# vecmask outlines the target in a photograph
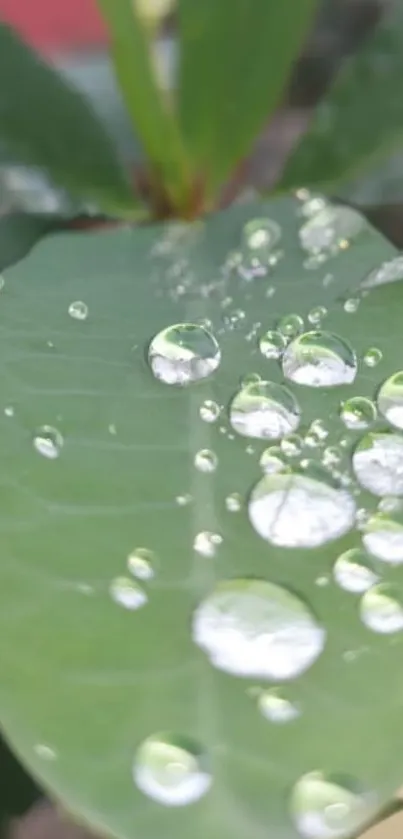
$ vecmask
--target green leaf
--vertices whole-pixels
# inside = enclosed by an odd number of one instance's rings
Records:
[[[362,49],[345,63],[332,88],[316,110],[310,128],[289,160],[278,185],[281,190],[310,185],[326,185],[333,190],[352,178],[359,176],[403,145],[403,104],[401,94],[401,83],[403,75],[403,5],[398,2],[393,2],[381,22],[370,35]]]
[[[182,128],[195,165],[210,197],[217,191],[231,173],[232,169],[248,152],[257,134],[278,104],[290,71],[316,6],[316,0],[289,0],[279,3],[268,0],[200,0],[180,0],[178,8],[181,52],[179,84],[179,109]]]
[[[354,314],[342,304],[372,268],[397,253],[371,228],[315,270],[299,246],[297,204],[289,199],[238,207],[195,225],[112,230],[84,236],[54,236],[37,246],[28,259],[6,273],[0,308],[0,456],[2,460],[0,522],[0,719],[5,734],[24,763],[68,810],[102,833],[124,838],[223,839],[269,836],[298,839],[290,813],[290,794],[301,775],[316,770],[350,776],[369,791],[358,820],[369,821],[393,795],[402,775],[403,632],[383,636],[366,628],[360,619],[358,597],[340,589],[332,579],[332,565],[341,551],[361,544],[358,530],[315,548],[284,548],[269,544],[251,527],[247,510],[250,491],[260,476],[259,458],[267,443],[231,433],[227,410],[242,377],[255,373],[278,384],[284,379],[279,364],[257,352],[258,338],[286,315],[299,315],[310,330],[309,312],[320,305],[328,308],[322,326],[350,341],[360,360],[355,384],[326,388],[287,384],[302,407],[301,435],[319,418],[329,436],[289,462],[321,458],[324,446],[341,445],[341,474],[348,477],[351,445],[360,435],[346,430],[339,417],[340,401],[357,394],[372,397],[384,378],[401,366],[402,285],[397,282],[368,293]],[[297,627],[291,623],[277,667],[306,651],[303,618],[305,602],[327,633],[326,647],[310,669],[281,686],[301,713],[284,725],[268,721],[258,709],[256,692],[267,684],[262,678],[240,678],[213,665],[192,637],[193,612],[219,581],[255,577],[290,590],[300,599]],[[184,746],[193,741],[212,780],[210,790],[192,805],[166,808],[141,792],[132,779],[133,758],[145,738],[168,731]],[[146,359],[151,338],[171,324],[210,322],[222,353],[221,364],[210,377],[183,388],[156,381]],[[260,216],[273,218],[281,227],[283,256],[266,276],[251,281],[222,269],[230,252],[238,248],[245,222]],[[154,578],[136,581],[149,601],[140,608],[139,593],[124,589],[135,610],[115,602],[119,577],[130,577],[126,557],[139,546],[150,551]],[[349,827],[357,827],[357,813],[350,815],[351,797],[335,791],[326,818],[348,819]],[[197,534],[209,530],[222,538],[207,557],[192,549]],[[196,469],[194,459],[203,448],[214,452],[218,461],[214,471]],[[244,668],[251,664],[229,629],[227,649]],[[222,407],[218,421],[209,424],[199,414],[206,399]],[[402,567],[375,566],[385,582],[402,583]],[[361,362],[366,349],[376,343],[384,359],[373,369]],[[181,761],[175,759],[166,793],[168,800],[181,778]],[[50,439],[37,441],[43,425],[54,426],[63,437]],[[356,507],[374,508],[379,500],[360,492]],[[289,531],[297,540],[305,520],[294,513]],[[239,492],[241,510],[228,509],[228,497]],[[164,751],[155,754],[157,781],[163,768]],[[73,311],[87,318],[68,316],[72,301],[82,301]],[[288,608],[286,592],[274,608]]]
[[[137,203],[125,179],[111,142],[102,125],[83,96],[68,86],[58,74],[49,67],[6,25],[0,23],[0,104],[1,116],[0,139],[12,153],[14,160],[43,167],[58,184],[66,187],[74,193],[96,201],[100,207],[116,212],[127,212],[132,215]]]
[[[151,43],[143,20],[136,11],[132,0],[97,0],[109,28],[112,50],[117,76],[134,128],[142,143],[157,178],[156,187],[162,188],[157,179],[163,179],[163,185],[178,207],[182,208],[189,196],[190,184],[190,174],[188,161],[177,123],[172,111],[172,106],[165,92],[159,89],[152,62]]]
[[[60,220],[44,215],[31,215],[23,213],[12,213],[0,218],[0,271],[1,271],[25,257],[36,243],[45,235],[50,232],[55,230]]]

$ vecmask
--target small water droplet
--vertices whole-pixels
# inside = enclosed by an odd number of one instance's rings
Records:
[[[298,402],[291,392],[282,385],[266,381],[260,381],[244,388],[235,396],[230,405],[229,416],[231,425],[238,434],[249,437],[264,439],[277,439],[291,432],[297,428],[300,420],[301,413]]]
[[[286,340],[284,336],[281,332],[274,330],[269,330],[259,339],[259,347],[260,351],[265,358],[277,360],[281,357],[286,345]]]
[[[322,462],[325,467],[332,467],[337,465],[341,463],[342,459],[342,452],[335,446],[329,446],[324,450],[322,458]]]
[[[230,512],[238,512],[242,507],[242,496],[238,493],[232,493],[226,497],[225,502],[226,509]]]
[[[110,594],[113,600],[118,604],[129,610],[136,610],[143,606],[147,603],[147,595],[141,587],[131,579],[126,577],[121,576],[114,579],[110,585]]]
[[[312,308],[308,315],[308,320],[312,325],[316,326],[320,326],[323,320],[327,314],[327,309],[323,306],[317,306]]]
[[[360,603],[360,615],[363,622],[368,628],[375,632],[382,634],[390,634],[403,630],[403,601],[401,591],[396,586],[386,583],[381,583],[368,590],[363,596]]]
[[[34,752],[42,759],[48,761],[52,761],[56,760],[57,756],[56,751],[47,744],[38,743],[34,747]]]
[[[36,451],[48,459],[56,459],[60,455],[64,442],[62,435],[56,428],[48,425],[44,425],[37,430],[33,439],[33,444]]]
[[[347,313],[356,313],[359,307],[360,302],[360,298],[348,298],[344,303],[344,311]]]
[[[73,319],[80,320],[85,320],[88,316],[88,312],[89,312],[87,304],[82,301],[75,301],[70,304],[68,309],[68,313]]]
[[[327,200],[324,196],[320,195],[313,195],[308,192],[307,197],[302,202],[299,209],[299,214],[305,218],[311,218],[324,209],[325,209],[328,204]]]
[[[351,430],[362,430],[370,427],[375,422],[377,415],[376,407],[372,401],[364,397],[351,397],[340,405],[340,417],[345,426]]]
[[[301,247],[307,252],[314,255],[326,252],[335,252],[348,246],[351,241],[359,236],[366,227],[366,220],[361,214],[349,207],[341,206],[328,206],[308,220],[300,229],[299,234]]]
[[[212,664],[220,670],[242,677],[282,680],[295,678],[311,666],[323,650],[326,634],[304,602],[286,589],[260,579],[233,579],[219,582],[207,597],[200,604],[193,614],[193,638],[196,644],[206,652]]]
[[[192,500],[192,496],[189,494],[181,494],[183,495],[178,495],[175,500],[179,507],[180,506],[187,506]]]
[[[288,698],[286,692],[282,689],[273,688],[269,690],[263,690],[259,693],[257,702],[259,710],[266,719],[273,723],[284,724],[292,721],[296,719],[300,716],[300,710],[298,706]]]
[[[6,406],[4,410],[4,413],[6,417],[10,418],[14,416],[15,412],[13,407],[11,406]]]
[[[391,260],[384,262],[379,267],[374,269],[365,277],[360,286],[363,289],[369,289],[386,283],[398,281],[403,278],[403,257],[399,255]]]
[[[296,383],[313,387],[327,387],[351,383],[355,378],[357,371],[357,361],[354,351],[346,341],[334,334],[321,331],[312,331],[297,337],[285,350],[282,361],[284,376]]]
[[[205,400],[201,406],[199,411],[201,419],[206,422],[210,423],[214,423],[218,418],[220,414],[220,409],[219,405],[215,402],[211,400]]]
[[[161,733],[149,737],[141,743],[136,753],[133,765],[133,778],[136,785],[145,795],[166,806],[185,806],[198,800],[206,794],[212,783],[212,777],[208,768],[206,755],[198,743],[189,738],[167,733]]]
[[[218,463],[218,459],[216,454],[212,451],[208,449],[202,449],[196,453],[194,460],[194,464],[198,470],[205,473],[209,473],[214,472],[217,467]]]
[[[304,775],[298,780],[293,789],[290,803],[292,816],[299,833],[307,839],[345,839],[359,831],[360,827],[365,824],[376,805],[376,798],[350,777],[342,774],[325,773],[320,771],[315,771]]]
[[[193,545],[193,549],[200,555],[211,558],[215,556],[217,552],[217,548],[221,545],[223,540],[221,535],[210,531],[200,531],[195,537]]]
[[[379,501],[378,508],[379,512],[388,513],[403,512],[403,499],[393,496],[385,496]]]
[[[375,347],[369,347],[365,352],[363,356],[363,361],[366,366],[372,368],[378,365],[382,359],[382,354],[381,350]]]
[[[297,434],[291,434],[282,440],[280,444],[280,449],[283,455],[285,455],[287,458],[298,457],[301,453],[303,446],[303,442],[301,437]]]
[[[381,414],[394,426],[403,430],[403,372],[399,371],[391,376],[382,384],[377,397],[378,408]]]
[[[290,314],[285,316],[278,322],[277,326],[278,330],[281,334],[287,338],[293,338],[300,334],[304,327],[304,323],[303,318],[296,314]]]
[[[281,235],[281,229],[277,223],[269,218],[257,218],[249,221],[245,224],[242,233],[242,238],[243,244],[253,255],[260,262],[264,264],[268,262],[272,251],[280,239]]]
[[[403,523],[402,516],[397,516],[393,517],[388,514],[380,512],[369,517],[365,525],[365,532],[363,535],[363,542],[368,552],[380,560],[393,565],[398,565],[403,563]]]
[[[403,438],[394,433],[384,432],[369,432],[361,440],[354,451],[352,460],[354,472],[361,486],[377,496],[392,495],[403,496]]]
[[[333,570],[334,579],[342,589],[354,593],[362,593],[366,591],[378,582],[379,578],[371,566],[370,560],[366,553],[358,548],[353,548],[341,554],[337,559],[334,565]]]
[[[278,447],[270,447],[263,451],[259,461],[259,464],[262,470],[266,474],[275,474],[279,472],[284,472],[288,468],[281,457],[282,453]]]
[[[156,335],[151,342],[148,351],[148,358],[154,377],[165,383],[183,386],[210,376],[218,368],[221,358],[221,351],[215,338],[208,330],[199,324],[183,323],[168,327]]]
[[[152,551],[145,548],[137,548],[130,553],[127,559],[127,565],[128,569],[137,579],[144,580],[149,580],[153,578],[155,574],[154,565],[155,560]]]

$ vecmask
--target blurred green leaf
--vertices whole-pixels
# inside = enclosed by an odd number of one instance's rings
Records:
[[[403,632],[387,635],[369,631],[359,618],[359,598],[335,586],[331,568],[340,551],[360,544],[361,533],[354,528],[340,540],[311,549],[275,547],[259,537],[249,523],[247,507],[250,490],[260,476],[259,458],[267,442],[229,434],[228,406],[243,376],[253,373],[279,384],[283,378],[281,366],[258,353],[257,340],[284,315],[298,314],[310,329],[311,308],[325,307],[323,327],[351,341],[360,362],[354,384],[326,389],[289,385],[302,407],[301,435],[319,417],[329,435],[314,448],[307,446],[289,464],[322,457],[323,447],[342,443],[342,475],[349,476],[355,432],[348,432],[339,417],[340,402],[352,394],[372,397],[383,379],[401,365],[402,283],[395,283],[370,292],[353,315],[342,304],[369,271],[397,251],[370,228],[326,264],[310,268],[299,245],[297,203],[288,199],[238,207],[190,227],[176,225],[47,238],[24,262],[6,272],[0,307],[0,389],[4,411],[0,411],[0,549],[0,720],[8,738],[24,762],[67,809],[102,833],[129,839],[194,839],[297,838],[288,806],[291,789],[301,774],[319,769],[351,776],[372,791],[362,817],[369,817],[391,797],[402,777]],[[192,610],[220,579],[255,576],[294,590],[308,603],[328,634],[325,649],[314,665],[285,688],[302,713],[286,725],[272,723],[258,711],[256,690],[265,685],[260,679],[236,678],[215,668],[191,637]],[[134,754],[143,739],[162,730],[194,739],[207,754],[212,773],[211,791],[191,806],[165,807],[146,797],[132,780]],[[173,387],[155,380],[145,359],[150,340],[167,325],[210,321],[223,357],[213,376],[188,387]],[[273,218],[281,227],[283,257],[267,276],[252,281],[223,269],[229,254],[239,247],[245,221],[261,216]],[[151,551],[155,577],[139,582],[149,602],[133,612],[113,600],[110,584],[127,572],[127,554],[141,546]],[[42,425],[55,426],[64,440],[58,458],[40,456],[32,441]],[[206,530],[223,537],[214,556],[202,556],[193,549],[195,536]],[[195,470],[194,458],[199,449],[211,449],[219,459],[214,472]],[[207,398],[223,408],[216,424],[203,421],[199,410]],[[362,364],[363,353],[375,342],[384,355],[377,368]],[[403,566],[377,568],[384,581],[401,585]],[[72,318],[67,311],[74,300],[89,306],[86,319]],[[357,506],[372,509],[377,502],[354,486]],[[238,492],[242,509],[232,512],[225,499]],[[304,635],[295,638],[295,657],[304,649]],[[328,816],[344,818],[345,801]],[[170,782],[182,777],[175,762]],[[295,533],[302,522],[295,516]]]
[[[310,128],[288,161],[277,188],[282,190],[303,186],[318,185],[333,189],[338,188],[347,181],[356,178],[398,149],[403,147],[403,103],[402,90],[403,68],[403,4],[398,0],[394,0],[390,5],[381,22],[371,33],[361,50],[346,61],[333,86],[315,111]]]
[[[118,80],[136,132],[144,146],[144,150],[150,161],[155,175],[163,184],[156,183],[157,190],[163,186],[180,209],[189,197],[190,185],[190,173],[186,154],[168,94],[159,88],[152,57],[152,43],[143,20],[135,9],[135,4],[130,0],[97,0],[109,28],[112,51]]]
[[[74,193],[96,202],[101,208],[116,212],[133,212],[136,206],[136,199],[132,194],[105,129],[81,94],[69,87],[56,72],[49,67],[6,25],[0,23],[0,139],[12,153],[15,161],[33,164],[44,168],[58,184],[66,187]]]
[[[248,152],[257,134],[278,104],[317,4],[315,0],[284,0],[280,2],[269,0],[179,0],[178,11],[180,39],[179,111],[182,129],[193,160],[207,193],[211,197],[225,181],[233,168]]]

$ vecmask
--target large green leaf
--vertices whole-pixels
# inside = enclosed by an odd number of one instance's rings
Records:
[[[281,3],[267,0],[179,0],[178,8],[181,51],[179,85],[179,110],[182,129],[201,178],[210,197],[230,174],[232,169],[247,153],[257,133],[279,102],[289,73],[315,9],[317,0],[285,0]]]
[[[349,473],[352,438],[339,419],[339,402],[354,394],[372,397],[382,379],[401,365],[402,284],[383,285],[356,304],[343,302],[371,268],[396,254],[393,248],[370,228],[315,270],[299,248],[297,202],[280,200],[254,207],[238,207],[191,227],[126,228],[71,238],[55,236],[36,247],[28,259],[6,273],[0,308],[0,386],[4,412],[0,413],[1,498],[0,523],[0,720],[14,749],[42,783],[81,819],[120,838],[237,839],[266,836],[296,839],[288,798],[300,775],[317,770],[351,776],[371,791],[362,819],[369,819],[389,800],[402,778],[402,632],[384,636],[366,628],[358,617],[358,597],[336,587],[330,571],[339,551],[361,544],[357,530],[315,549],[275,547],[258,536],[248,521],[248,493],[260,476],[259,457],[266,444],[230,433],[227,410],[241,378],[254,373],[278,383],[283,379],[280,367],[257,352],[257,339],[284,315],[306,316],[320,305],[329,308],[322,326],[350,340],[360,359],[355,384],[323,389],[289,384],[302,409],[301,434],[319,417],[328,432],[326,447],[345,439],[343,473]],[[239,678],[215,668],[191,637],[192,612],[220,580],[254,576],[290,589],[307,602],[328,634],[325,649],[313,666],[284,687],[302,713],[284,726],[268,721],[257,709],[254,689],[266,683],[259,678]],[[145,737],[164,731],[197,741],[212,773],[211,789],[193,805],[167,808],[142,793],[131,779],[134,754]],[[208,380],[176,388],[154,379],[146,359],[150,339],[167,325],[209,320],[222,350],[222,363]],[[283,255],[270,275],[252,280],[221,270],[230,251],[238,246],[245,220],[264,214],[281,225]],[[113,600],[110,583],[125,574],[128,553],[141,546],[152,552],[155,577],[141,583],[149,602],[133,612]],[[55,458],[40,455],[33,444],[42,425],[56,426],[65,441],[41,450]],[[223,539],[207,557],[192,549],[197,533],[211,530]],[[214,472],[195,469],[194,456],[206,447],[219,458]],[[198,412],[207,398],[224,407],[216,424],[204,421]],[[325,819],[344,819],[351,803],[336,793]],[[364,352],[375,342],[384,359],[372,369],[362,362]],[[402,568],[378,567],[385,581],[402,582]],[[87,318],[70,317],[67,311],[74,300],[88,305]],[[324,446],[311,447],[309,433],[301,458],[320,459]],[[241,510],[228,509],[227,497],[239,492]],[[374,506],[376,501],[360,491],[356,506]],[[297,538],[303,521],[296,516],[289,526]],[[295,656],[305,649],[294,634]]]
[[[334,85],[315,111],[310,128],[286,166],[279,184],[280,189],[318,184],[331,185],[333,189],[348,180],[361,174],[402,146],[403,138],[403,104],[401,94],[403,71],[403,7],[399,0],[391,0],[388,12],[368,38],[361,50],[346,61]]]
[[[49,67],[6,25],[0,23],[0,110],[1,116],[0,139],[13,154],[13,159],[43,167],[57,183],[66,187],[74,193],[97,202],[98,206],[114,211],[134,213],[136,202],[123,173],[112,144],[101,123],[92,111],[91,106],[79,92],[69,87],[63,79]]]

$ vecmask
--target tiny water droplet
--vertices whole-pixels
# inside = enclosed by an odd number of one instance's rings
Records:
[[[339,205],[326,207],[300,227],[299,236],[301,247],[307,252],[314,255],[326,252],[335,252],[348,246],[351,241],[358,237],[366,227],[366,220],[361,214],[349,207]]]
[[[238,493],[232,493],[226,497],[225,502],[226,509],[230,512],[238,512],[242,507],[242,496]]]
[[[391,634],[403,630],[403,604],[402,593],[396,586],[386,583],[381,583],[368,590],[363,596],[360,603],[360,615],[363,622],[368,628],[375,632],[382,634]]]
[[[120,576],[112,580],[109,590],[112,598],[116,603],[129,610],[136,610],[143,606],[147,603],[147,596],[143,589],[135,582],[131,579],[126,577]]]
[[[148,359],[155,378],[167,384],[183,386],[210,376],[219,366],[221,358],[221,351],[215,338],[208,330],[199,324],[183,323],[168,327],[156,335],[151,342],[148,351]]]
[[[298,832],[307,839],[346,839],[357,832],[369,820],[369,815],[373,813],[377,802],[375,796],[365,789],[352,778],[342,774],[325,773],[320,771],[315,771],[304,775],[298,780],[293,789],[290,802],[291,813]]]
[[[143,741],[137,750],[133,765],[133,778],[138,789],[150,798],[166,806],[185,806],[198,800],[206,794],[212,783],[212,777],[208,767],[206,754],[199,744],[190,738],[164,732],[149,737]]]
[[[273,249],[277,244],[281,236],[281,228],[275,221],[269,218],[257,218],[249,221],[243,226],[242,237],[243,245],[263,264],[267,262]]]
[[[215,402],[211,400],[205,400],[201,406],[199,411],[201,419],[206,422],[211,423],[215,422],[218,418],[220,414],[220,410],[219,405]]]
[[[334,334],[322,331],[311,331],[295,338],[284,352],[282,362],[283,372],[285,377],[296,383],[313,387],[328,387],[351,383],[355,378],[357,371],[357,358],[352,348],[345,340]]]
[[[300,710],[297,704],[293,703],[287,696],[286,692],[282,689],[273,688],[269,690],[263,690],[259,693],[257,702],[258,708],[262,715],[272,723],[283,724],[290,722],[296,719],[300,716]]]
[[[197,534],[194,539],[193,548],[197,553],[203,556],[211,558],[215,556],[217,552],[217,548],[221,545],[223,540],[221,535],[210,531],[202,531]]]
[[[352,461],[355,474],[361,486],[377,496],[394,495],[398,496],[403,495],[403,438],[391,432],[369,432],[359,442],[353,454]]]
[[[154,565],[155,560],[152,551],[145,548],[137,548],[130,553],[127,559],[127,565],[129,572],[138,579],[143,580],[149,580],[153,578],[155,574]]]
[[[317,306],[312,308],[308,315],[308,322],[315,326],[320,326],[323,320],[327,314],[327,309],[323,306]]]
[[[62,435],[56,428],[48,425],[44,425],[37,430],[33,439],[33,444],[36,451],[43,456],[49,459],[54,459],[58,458],[61,452],[64,442]]]
[[[281,332],[274,330],[269,330],[259,339],[259,348],[261,353],[265,358],[277,360],[281,357],[286,345],[286,340],[284,336]]]
[[[393,517],[386,513],[379,512],[369,517],[365,525],[365,532],[363,535],[363,542],[369,553],[378,558],[378,559],[391,565],[399,565],[403,563],[403,517],[397,515]]]
[[[365,277],[360,286],[363,289],[369,289],[386,283],[398,281],[403,279],[403,257],[400,255],[391,260],[384,262],[379,267],[374,269]]]
[[[231,425],[238,434],[249,437],[264,439],[278,439],[296,429],[300,421],[301,412],[298,402],[291,392],[282,385],[266,381],[261,381],[249,385],[238,392],[230,404],[229,417]]]
[[[377,400],[378,408],[381,414],[396,428],[403,429],[403,372],[399,371],[387,379],[382,385],[378,393]]]
[[[288,468],[281,457],[282,453],[280,448],[276,447],[270,447],[263,451],[259,461],[259,464],[262,470],[266,474],[275,474],[279,472],[284,472]]]
[[[281,334],[287,338],[293,338],[300,334],[304,327],[304,323],[303,318],[296,314],[290,314],[285,316],[278,322],[277,326],[278,330]]]
[[[42,759],[48,761],[53,761],[57,759],[57,754],[55,750],[46,744],[39,743],[34,746],[34,752]]]
[[[359,307],[360,302],[360,298],[348,298],[344,303],[344,311],[347,313],[356,313]]]
[[[186,506],[191,503],[193,499],[191,495],[187,493],[188,494],[184,494],[176,496],[176,503],[180,506]]]
[[[346,551],[339,556],[334,564],[333,571],[334,579],[341,588],[349,592],[356,593],[362,593],[366,591],[378,582],[379,578],[371,566],[370,560],[366,553],[357,547]]]
[[[363,361],[366,366],[372,368],[378,365],[382,359],[382,354],[381,350],[375,347],[371,347],[366,350],[363,357]]]
[[[202,449],[196,453],[194,460],[194,464],[198,470],[205,473],[209,473],[214,472],[217,467],[218,463],[218,459],[216,454],[212,451],[208,449]]]
[[[299,209],[299,214],[305,218],[311,218],[324,209],[325,209],[328,204],[327,200],[324,196],[320,195],[313,195],[309,193],[305,200],[302,200],[302,203]]]
[[[283,439],[280,444],[280,449],[283,455],[285,455],[287,458],[298,457],[301,453],[303,446],[303,442],[301,437],[297,434],[291,434]]]
[[[11,406],[6,406],[4,410],[4,413],[6,417],[10,418],[14,416],[15,412],[13,407]]]
[[[375,422],[377,415],[376,407],[372,401],[364,397],[352,397],[341,404],[340,411],[340,417],[345,426],[351,430],[361,430],[369,428]]]
[[[82,301],[75,301],[70,304],[68,310],[68,314],[74,319],[84,321],[88,316],[89,311],[86,303]]]
[[[242,677],[282,680],[295,678],[310,667],[322,652],[325,643],[326,633],[303,601],[286,589],[263,580],[246,578],[220,581],[196,609],[193,616],[193,640],[208,656],[212,664],[220,670]]]

